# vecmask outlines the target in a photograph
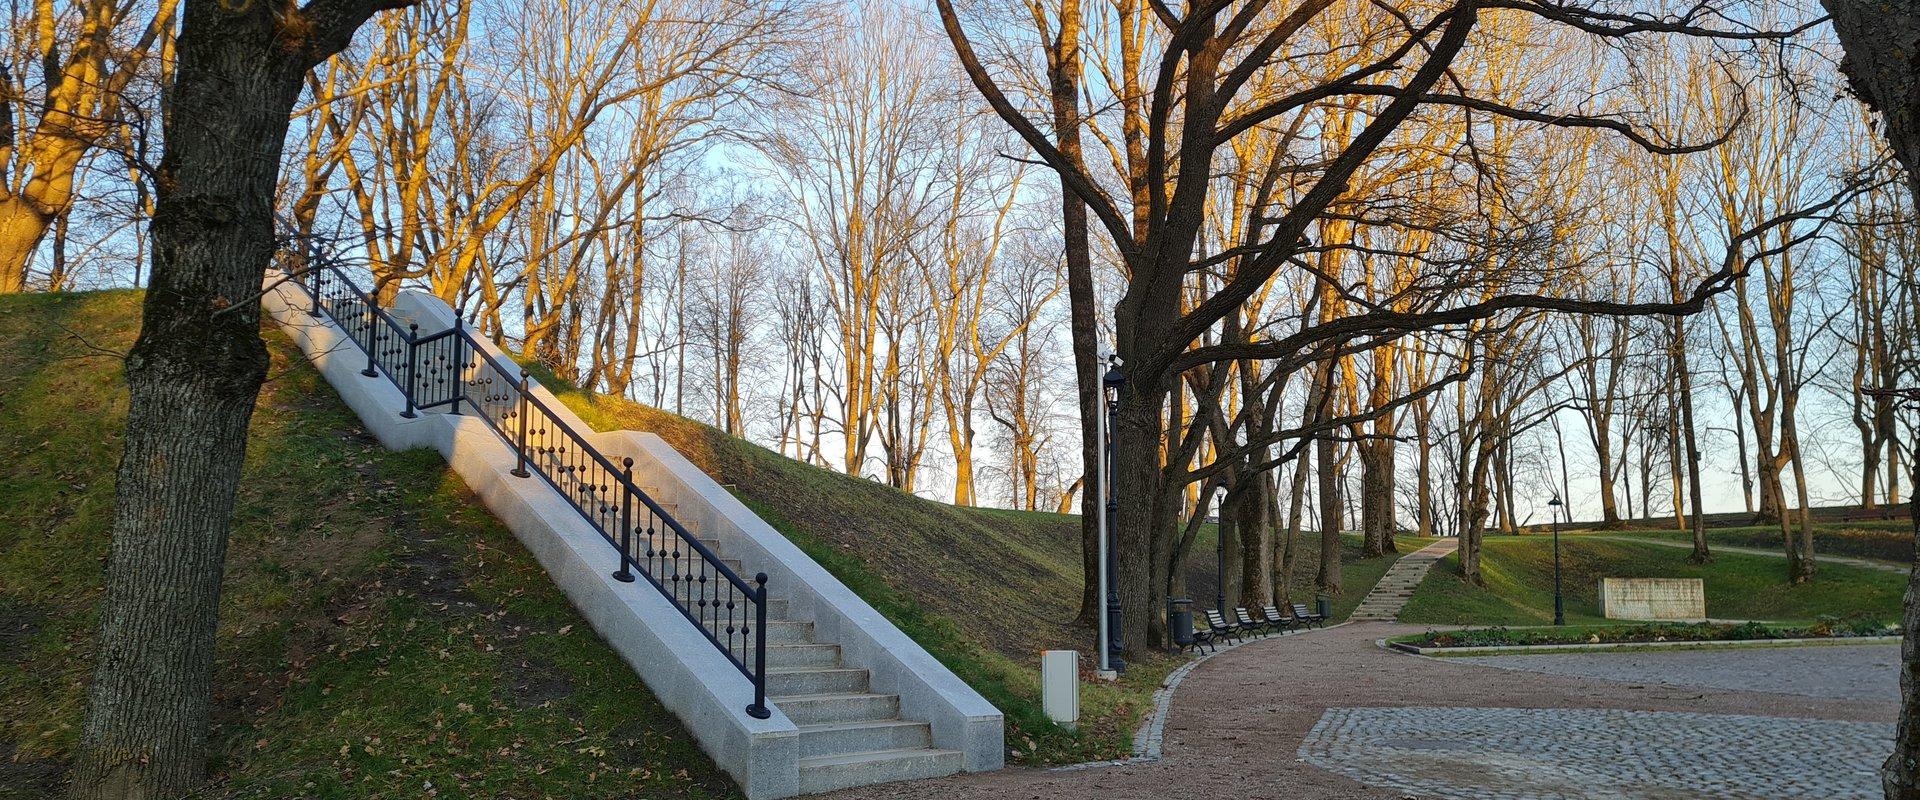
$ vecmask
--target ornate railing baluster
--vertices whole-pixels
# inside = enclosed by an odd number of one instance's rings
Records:
[[[417,324],[402,325],[336,266],[315,263],[297,284],[311,293],[309,315],[329,318],[367,353],[365,376],[386,375],[405,395],[404,417],[415,418],[418,411],[442,408],[459,415],[463,403],[516,452],[515,476],[539,475],[616,549],[621,565],[613,577],[629,582],[641,576],[666,598],[752,683],[755,698],[746,711],[758,719],[770,716],[765,704],[766,575],[760,572],[751,583],[737,574],[632,481],[632,458],[625,458],[618,468],[532,393],[527,370],[520,369],[517,380],[479,344],[458,314],[449,329],[420,337]],[[641,514],[645,519],[643,553],[633,545]]]

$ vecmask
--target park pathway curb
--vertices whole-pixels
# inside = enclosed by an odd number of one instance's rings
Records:
[[[1455,552],[1458,546],[1457,538],[1445,538],[1407,555],[1395,562],[1361,602],[1350,617],[1350,621],[1394,621],[1434,563]]]

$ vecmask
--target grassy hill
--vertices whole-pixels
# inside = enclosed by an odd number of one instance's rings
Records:
[[[590,631],[534,561],[431,452],[389,453],[359,431],[354,417],[284,338],[269,334],[275,369],[256,413],[225,583],[216,681],[213,797],[732,797],[737,792],[625,664]],[[0,297],[0,798],[57,796],[80,728],[126,403],[118,356],[132,342],[139,310],[136,292]]]
[[[1598,584],[1601,577],[1657,577],[1702,578],[1709,616],[1722,619],[1809,621],[1822,617],[1869,616],[1884,622],[1897,621],[1906,580],[1903,574],[1823,563],[1815,580],[1799,586],[1787,585],[1784,558],[1720,552],[1712,564],[1701,566],[1685,563],[1689,550],[1656,544],[1565,536],[1562,545],[1564,595],[1569,623],[1603,623],[1598,607]],[[1458,578],[1458,554],[1447,557],[1429,573],[1400,615],[1401,622],[1438,624],[1535,625],[1551,622],[1553,609],[1551,539],[1543,536],[1490,536],[1485,539],[1482,563],[1486,586],[1473,586]]]
[[[216,697],[215,797],[620,796],[726,797],[736,791],[616,655],[587,629],[541,569],[431,452],[391,453],[381,449],[287,340],[268,330],[275,369],[256,413],[226,579]],[[1091,649],[1091,632],[1071,624],[1080,594],[1076,517],[954,507],[789,459],[701,424],[629,402],[562,388],[562,398],[596,427],[654,431],[711,474],[1007,712],[1011,761],[1045,764],[1122,756],[1158,682],[1180,660],[1148,654],[1119,683],[1084,686],[1080,729],[1071,733],[1047,723],[1039,708],[1038,661],[1042,648]],[[83,711],[125,404],[119,359],[137,328],[137,292],[0,297],[0,798],[45,796],[61,784]],[[1360,560],[1351,542],[1343,609],[1358,601],[1392,559]],[[1312,564],[1314,542],[1306,541],[1301,563]]]
[[[1080,649],[1084,666],[1092,667],[1091,630],[1073,624],[1081,590],[1077,516],[959,507],[922,498],[875,482],[799,462],[701,423],[630,401],[571,388],[547,374],[542,380],[587,422],[600,430],[631,429],[659,435],[809,554],[1003,710],[1008,720],[1007,743],[1014,760],[1030,763],[1064,763],[1123,756],[1159,682],[1178,661],[1168,656],[1144,656],[1118,684],[1083,683],[1080,730],[1072,734],[1047,722],[1039,704],[1038,656],[1044,649]]]
[[[1815,555],[1834,555],[1883,560],[1903,564],[1911,564],[1916,546],[1912,523],[1905,520],[1820,523],[1814,525]],[[1707,529],[1709,546],[1722,545],[1773,550],[1782,548],[1779,527],[1745,525]],[[1691,533],[1687,531],[1632,529],[1623,531],[1593,531],[1602,535],[1644,537],[1692,543]]]
[[[1084,666],[1092,665],[1092,631],[1073,625],[1081,590],[1077,516],[959,507],[922,498],[869,480],[802,463],[707,425],[624,399],[582,391],[543,373],[540,378],[571,408],[596,429],[630,429],[658,434],[856,591],[1003,710],[1009,723],[1007,742],[1016,759],[1030,763],[1062,763],[1122,756],[1162,677],[1179,661],[1167,656],[1141,657],[1118,685],[1083,684],[1080,731],[1070,734],[1046,722],[1039,706],[1038,655],[1044,649],[1080,649]],[[1336,601],[1336,616],[1345,617],[1399,555],[1361,560],[1357,535],[1344,547],[1344,591]],[[1190,589],[1199,607],[1210,607],[1213,594],[1213,526],[1205,526],[1195,545]],[[1318,544],[1304,536],[1295,586],[1310,587]],[[1408,538],[1400,540],[1402,555],[1428,541]]]

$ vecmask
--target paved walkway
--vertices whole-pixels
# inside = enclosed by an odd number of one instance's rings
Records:
[[[1861,568],[1906,574],[1910,572],[1911,567],[1894,562],[1846,556],[1828,555],[1815,553],[1816,562],[1839,564]],[[1692,543],[1663,538],[1586,534],[1582,534],[1568,539],[1594,539],[1652,544],[1692,550]],[[1710,544],[1711,551],[1779,558],[1785,559],[1785,553],[1774,550],[1714,544]]]
[[[1844,773],[1879,764],[1890,745],[1894,705],[1882,699],[1864,700],[1622,682],[1488,667],[1386,652],[1374,640],[1421,631],[1421,627],[1369,622],[1255,642],[1220,654],[1196,668],[1174,696],[1161,761],[1074,771],[1019,769],[849,790],[833,798],[996,800],[1167,800],[1241,798],[1256,800],[1397,800],[1407,796],[1497,798],[1619,797],[1720,798],[1820,796],[1834,798],[1865,797],[1845,782],[1800,788],[1808,776],[1788,772],[1808,766],[1769,762],[1772,751],[1748,749],[1708,736],[1717,724],[1743,740],[1776,726],[1788,742],[1808,735]],[[1754,783],[1746,778],[1701,788],[1677,777],[1666,789],[1640,783],[1635,790],[1582,795],[1553,790],[1560,771],[1597,768],[1571,751],[1584,741],[1626,747],[1618,738],[1647,728],[1715,750],[1685,764],[1735,779],[1744,774],[1783,788],[1772,794],[1752,794]],[[1430,771],[1458,785],[1410,789],[1383,771],[1406,756],[1383,753],[1363,754],[1357,767],[1323,760],[1381,724],[1414,726],[1401,739],[1416,738],[1427,754],[1444,754],[1447,765]],[[1478,733],[1514,723],[1511,709],[1580,711],[1530,718],[1539,749],[1506,751],[1515,739]],[[1611,718],[1583,715],[1594,709],[1627,713],[1631,729],[1594,726]],[[1621,775],[1644,769],[1629,758],[1608,761]],[[1329,731],[1351,730],[1356,736],[1329,738]],[[1704,713],[1742,719],[1685,717]],[[1316,767],[1306,759],[1322,759],[1330,768]]]
[[[1458,538],[1444,538],[1397,560],[1363,599],[1351,616],[1353,621],[1394,621],[1435,562],[1455,552],[1458,546]]]

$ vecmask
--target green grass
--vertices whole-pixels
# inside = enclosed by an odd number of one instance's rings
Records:
[[[730,797],[737,791],[613,652],[595,637],[533,560],[431,452],[389,453],[361,432],[354,417],[283,337],[267,332],[275,368],[255,417],[226,578],[216,690],[212,797],[619,796]],[[1014,761],[1047,764],[1122,756],[1159,680],[1180,660],[1148,655],[1118,684],[1085,684],[1078,732],[1052,726],[1039,709],[1038,662],[1041,649],[1091,646],[1089,629],[1072,624],[1081,588],[1077,516],[958,508],[788,459],[700,424],[642,406],[572,390],[561,396],[596,427],[653,431],[712,474],[1005,712]],[[58,793],[83,712],[126,398],[116,354],[130,346],[139,314],[137,292],[0,297],[0,799]],[[1350,542],[1340,612],[1350,611],[1392,559],[1357,560],[1358,540]],[[1299,587],[1310,586],[1314,543],[1303,541]]]
[[[1081,593],[1079,518],[1073,515],[959,507],[922,498],[879,483],[800,462],[695,421],[637,403],[573,388],[536,368],[539,378],[585,420],[599,430],[630,429],[657,434],[722,484],[1001,709],[1007,719],[1007,745],[1014,762],[1056,764],[1126,756],[1141,716],[1151,709],[1151,692],[1179,660],[1151,654],[1132,662],[1127,677],[1116,684],[1084,682],[1080,726],[1071,733],[1047,721],[1040,707],[1038,668],[1042,649],[1080,649],[1084,666],[1093,664],[1091,630],[1073,623]]]
[[[214,702],[212,797],[734,797],[738,792],[617,655],[593,634],[539,567],[431,452],[387,453],[359,430],[353,416],[280,335],[268,335],[275,370],[255,415],[225,580]],[[137,293],[0,296],[0,798],[58,795],[83,712],[126,402],[117,352],[130,346],[139,314]]]
[[[1815,555],[1846,556],[1882,560],[1902,564],[1912,564],[1915,544],[1914,529],[1909,521],[1900,520],[1836,523],[1814,523]],[[1720,545],[1779,551],[1782,547],[1781,537],[1777,526],[1747,526],[1723,528],[1708,528],[1709,547]],[[1620,531],[1594,531],[1598,535],[1643,537],[1692,543],[1691,533],[1685,531],[1632,529]]]
[[[1362,558],[1363,540],[1359,534],[1342,534],[1342,559],[1341,592],[1332,598],[1332,622],[1344,621],[1392,565],[1401,557],[1432,543],[1436,539],[1411,536],[1395,536],[1397,552],[1373,558]],[[1215,550],[1217,526],[1205,523],[1196,533],[1187,565],[1186,588],[1197,609],[1213,608],[1217,584],[1218,556]],[[1318,532],[1306,531],[1301,534],[1291,572],[1290,601],[1314,605],[1317,596],[1316,584],[1320,546]]]
[[[629,429],[655,433],[721,483],[1006,713],[1008,747],[1018,763],[1054,764],[1127,756],[1131,737],[1161,678],[1180,661],[1152,654],[1133,661],[1127,677],[1115,685],[1084,683],[1079,731],[1072,734],[1046,721],[1039,705],[1038,665],[1042,649],[1080,649],[1084,666],[1093,664],[1091,629],[1074,624],[1082,588],[1078,516],[954,506],[911,495],[876,482],[801,463],[707,425],[640,404],[574,388],[535,367],[540,379],[583,419],[600,430]],[[1348,543],[1338,615],[1349,613],[1398,555],[1359,561],[1359,539]],[[1303,540],[1296,593],[1308,600],[1318,543]],[[1204,526],[1189,565],[1212,567],[1212,526]],[[1426,540],[1404,539],[1402,554],[1423,544]]]
[[[1799,586],[1787,585],[1784,559],[1722,552],[1711,565],[1687,565],[1687,550],[1654,544],[1570,537],[1562,542],[1567,619],[1572,623],[1605,623],[1598,610],[1598,584],[1601,577],[1666,577],[1703,579],[1709,617],[1720,619],[1803,621],[1865,614],[1887,620],[1897,619],[1906,577],[1895,573],[1823,563],[1815,580]],[[1485,586],[1470,585],[1458,577],[1458,554],[1445,558],[1431,571],[1401,613],[1400,620],[1408,623],[1522,626],[1551,623],[1553,612],[1551,541],[1547,537],[1486,537],[1481,560]]]

